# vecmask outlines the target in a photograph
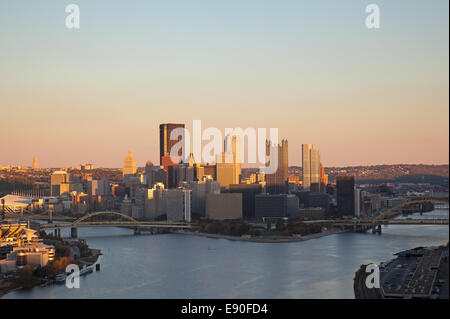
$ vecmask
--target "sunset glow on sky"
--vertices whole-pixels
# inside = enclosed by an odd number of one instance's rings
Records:
[[[191,129],[193,120],[202,120],[203,127],[279,128],[279,139],[286,138],[289,142],[289,165],[301,165],[301,143],[313,143],[319,150],[324,166],[408,163],[447,164],[449,159],[448,0],[421,0],[375,1],[381,8],[381,29],[371,31],[364,26],[366,1],[353,0],[285,1],[242,0],[224,1],[140,1],[72,0],[80,6],[81,26],[80,30],[69,30],[64,26],[66,1],[0,1],[0,136],[1,140],[0,165],[30,165],[34,155],[38,158],[40,167],[60,167],[91,163],[98,167],[120,167],[129,149],[141,167],[148,160],[159,163],[159,123],[184,123]]]

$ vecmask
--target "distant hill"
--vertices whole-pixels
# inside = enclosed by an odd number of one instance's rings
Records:
[[[449,181],[449,165],[428,165],[420,164],[416,165],[406,164],[397,164],[393,165],[356,166],[342,167],[325,167],[325,173],[329,175],[329,181],[334,182],[337,175],[345,174],[354,175],[357,182],[375,183],[380,182],[392,182],[415,183],[426,183],[445,186],[448,187]],[[301,167],[289,167],[290,174],[301,175]]]

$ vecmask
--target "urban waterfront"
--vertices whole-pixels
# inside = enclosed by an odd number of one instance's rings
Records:
[[[90,247],[101,249],[103,254],[100,259],[101,270],[92,274],[81,278],[80,289],[68,289],[64,285],[43,287],[11,292],[2,298],[194,298],[354,298],[353,279],[356,270],[363,264],[387,261],[394,258],[393,253],[421,246],[429,246],[445,244],[450,239],[448,226],[391,225],[383,228],[382,236],[369,233],[348,233],[332,235],[303,242],[285,243],[255,243],[234,241],[176,234],[134,236],[132,230],[120,228],[92,228],[80,229],[79,233],[80,237],[86,238]],[[448,217],[448,211],[438,210],[423,215]],[[419,213],[408,217],[421,217]]]

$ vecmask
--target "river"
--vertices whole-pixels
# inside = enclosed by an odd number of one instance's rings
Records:
[[[176,234],[150,235],[134,236],[131,230],[120,228],[95,228],[79,229],[79,237],[86,238],[90,247],[101,249],[103,254],[100,258],[101,270],[80,278],[80,289],[70,289],[62,285],[43,287],[36,287],[30,290],[11,292],[2,298],[208,298],[354,298],[353,285],[354,274],[361,264],[385,261],[394,258],[393,253],[419,246],[427,246],[445,244],[449,239],[449,227],[445,226],[390,225],[382,228],[382,235],[373,235],[370,231],[366,233],[343,233],[302,242],[282,243],[254,243]],[[448,211],[437,210],[426,214],[439,215],[448,217]],[[414,214],[412,218],[418,218],[420,214]]]

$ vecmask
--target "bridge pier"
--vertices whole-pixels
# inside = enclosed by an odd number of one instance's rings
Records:
[[[71,230],[71,238],[75,238],[79,237],[77,235],[77,227],[72,227]]]
[[[53,219],[52,212],[50,209],[48,219],[48,223],[53,223]]]
[[[54,233],[55,237],[60,238],[61,238],[61,230],[60,228],[56,228],[54,231]]]

